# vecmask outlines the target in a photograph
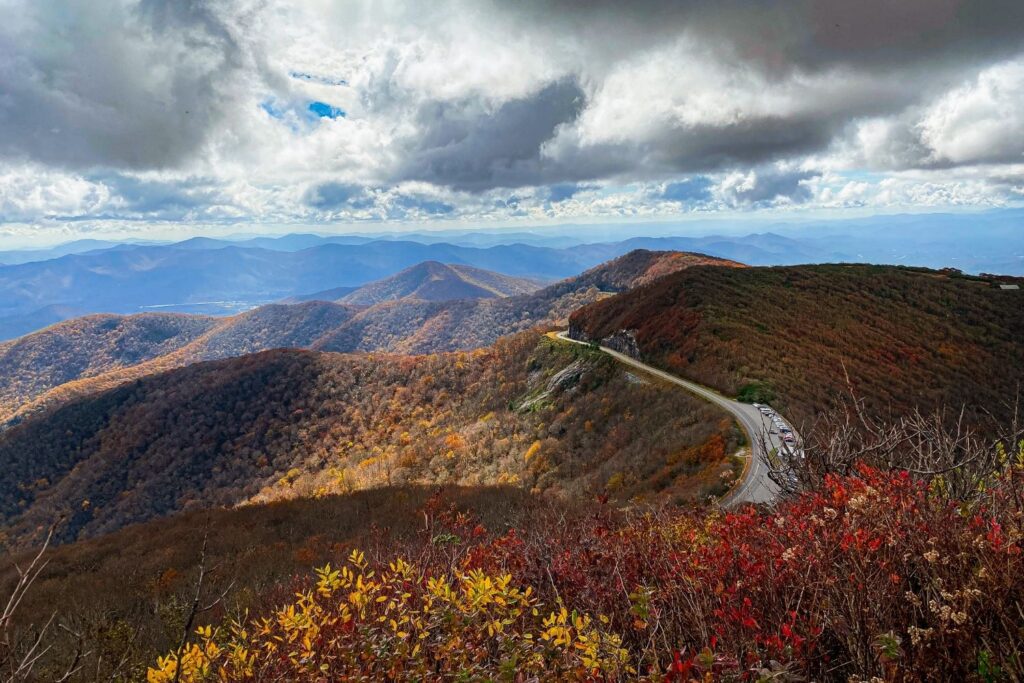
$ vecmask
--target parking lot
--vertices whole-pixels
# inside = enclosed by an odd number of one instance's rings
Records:
[[[763,404],[754,403],[753,407],[758,410],[762,418],[762,427],[768,446],[766,456],[772,469],[783,469],[786,462],[794,458],[804,458],[804,452],[799,436],[789,423],[771,407]]]

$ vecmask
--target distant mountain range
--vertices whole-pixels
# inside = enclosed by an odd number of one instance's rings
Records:
[[[25,263],[43,261],[62,257],[67,255],[87,253],[96,251],[133,246],[138,246],[142,244],[161,244],[156,242],[151,243],[147,242],[122,242],[106,240],[83,239],[69,242],[46,248],[12,250],[0,251],[0,265],[15,265]]]
[[[288,297],[339,287],[359,286],[379,279],[426,260],[485,268],[512,276],[548,281],[571,275],[605,260],[606,248],[578,252],[520,245],[506,245],[483,249],[450,245],[376,241],[353,245],[329,244],[292,252],[233,246],[213,249],[172,246],[125,247],[0,268],[0,338],[11,338],[34,330],[42,319],[45,325],[66,310],[73,315],[96,312],[129,313],[151,310],[222,314],[236,312]]]
[[[425,260],[484,269],[522,280],[549,281],[564,278],[638,248],[676,249],[679,244],[689,247],[694,241],[683,238],[637,238],[620,243],[585,245],[563,249],[514,244],[483,248],[401,241],[372,241],[359,244],[325,244],[295,251],[276,251],[259,247],[215,246],[201,237],[182,244],[167,246],[124,246],[0,268],[0,339],[14,338],[63,319],[91,313],[182,312],[222,315],[240,312],[262,304],[333,289],[355,287],[390,276]],[[740,251],[749,256],[756,255],[751,247]]]
[[[291,304],[313,301],[334,302],[362,306],[368,306],[387,301],[406,299],[425,301],[442,301],[458,299],[472,299],[497,298],[532,292],[542,287],[544,283],[524,278],[516,278],[491,271],[461,265],[445,264],[434,261],[426,261],[383,279],[368,283],[360,287],[337,287],[317,292],[289,297],[278,303]]]
[[[636,225],[551,227],[519,232],[503,230],[454,231],[328,236],[300,233],[281,236],[222,239],[199,237],[172,244],[80,240],[48,249],[0,252],[0,285],[0,339],[14,338],[61,320],[90,313],[183,312],[228,316],[272,301],[339,300],[361,286],[426,261],[481,268],[512,277],[548,281],[564,278],[635,249],[697,252],[754,265],[789,265],[836,262],[901,264],[939,268],[952,266],[969,273],[1024,274],[1024,211],[1009,210],[974,214],[924,214],[799,223],[758,223],[759,233],[731,234],[727,222],[707,222],[704,236],[678,236],[670,233],[696,227],[656,223],[642,229],[659,236],[639,236],[617,241],[595,241],[642,230]]]
[[[198,361],[218,359],[282,347],[348,352],[382,350],[409,353],[470,349],[491,344],[501,336],[565,319],[576,307],[649,282],[662,275],[697,265],[741,266],[737,263],[693,254],[639,250],[539,290],[510,297],[427,301],[408,297],[379,302],[386,289],[378,283],[368,286],[367,300],[379,300],[371,307],[323,301],[267,305],[230,317],[153,313],[130,315],[94,315],[66,321],[36,333],[0,345],[0,420],[132,379]],[[482,271],[454,268],[480,282],[501,282],[507,287],[536,286]],[[439,271],[436,263],[410,269],[412,275]],[[391,288],[389,296],[402,297],[405,290]],[[390,281],[411,284],[418,280],[402,277]]]

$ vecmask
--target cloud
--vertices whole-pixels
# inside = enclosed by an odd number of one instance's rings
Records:
[[[107,211],[118,215],[165,220],[182,220],[197,212],[205,212],[211,207],[230,202],[208,179],[196,178],[177,180],[148,179],[122,174],[92,176],[94,180],[102,183],[109,189],[112,199]]]
[[[309,189],[304,196],[305,203],[316,209],[335,209],[348,206],[356,208],[366,208],[374,203],[372,198],[368,197],[365,188],[355,184],[332,182],[327,182],[315,186]]]
[[[1024,9],[1017,0],[866,0],[856,3],[839,0],[760,2],[756,0],[635,0],[626,4],[617,0],[525,0],[512,4],[493,1],[493,7],[503,7],[523,24],[545,26],[553,34],[569,35],[586,43],[593,52],[603,47],[617,59],[658,43],[672,40],[685,32],[701,36],[715,51],[740,53],[746,64],[779,74],[794,69],[828,68],[841,64],[881,70],[914,62],[937,64],[950,59],[958,62],[993,58],[1020,50]]]
[[[541,157],[542,145],[552,137],[558,127],[574,120],[584,105],[584,93],[574,81],[565,80],[552,83],[528,96],[511,100],[491,111],[474,101],[428,102],[419,108],[416,118],[417,128],[403,163],[396,171],[396,180],[419,180],[460,189],[477,190],[494,187],[512,187],[541,184],[548,174]]]
[[[28,222],[53,216],[70,214],[85,215],[95,214],[108,205],[111,199],[111,192],[105,185],[82,178],[40,168],[0,167],[0,222]]]
[[[971,82],[949,92],[928,108],[920,123],[920,136],[935,160],[954,164],[1015,162],[1024,162],[1024,59],[997,65],[983,71]]]
[[[661,191],[659,197],[665,200],[683,203],[707,201],[712,197],[712,188],[715,184],[710,178],[699,176],[675,182],[667,183]]]
[[[856,120],[833,144],[830,164],[849,168],[861,166],[878,170],[947,169],[958,167],[1012,165],[1024,162],[1024,56],[992,65],[936,97],[914,104],[892,114]]]
[[[399,216],[405,217],[409,214],[422,214],[430,216],[435,216],[448,214],[452,213],[455,209],[453,205],[435,198],[420,195],[416,196],[400,195],[393,201],[393,206],[397,208]]]
[[[813,196],[808,181],[820,176],[819,172],[768,168],[769,169],[752,170],[746,173],[739,172],[728,174],[716,187],[715,194],[731,206],[756,206],[780,203],[791,204],[799,204],[808,201]]]
[[[547,200],[552,203],[559,203],[570,199],[580,192],[596,189],[598,187],[593,184],[569,183],[557,183],[547,187]]]
[[[0,80],[4,85],[0,103],[0,156],[62,166],[82,168],[105,166],[127,169],[173,168],[189,159],[227,118],[236,102],[246,97],[245,87],[259,78],[258,69],[237,36],[246,30],[250,16],[244,7],[230,3],[178,2],[174,0],[148,0],[132,3],[109,0],[70,4],[53,0],[7,3],[0,20]]]
[[[520,2],[445,0],[429,3],[394,0],[101,0],[71,4],[54,0],[0,0],[0,168],[25,170],[26,176],[0,191],[0,220],[153,220],[208,221],[463,220],[779,208],[905,202],[999,202],[1024,185],[1024,4],[1016,0],[835,0],[762,2],[758,0],[524,0]],[[870,181],[829,176],[859,171],[883,174]],[[899,193],[883,186],[885,178],[898,179]]]

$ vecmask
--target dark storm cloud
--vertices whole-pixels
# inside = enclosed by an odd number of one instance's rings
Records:
[[[760,75],[740,95],[765,93],[766,101],[785,96],[790,87],[802,87],[778,113],[762,109],[730,111],[726,100],[719,120],[681,122],[668,119],[658,121],[644,137],[561,145],[542,182],[554,179],[581,181],[611,177],[654,177],[749,168],[826,151],[850,129],[850,123],[866,117],[899,116],[910,108],[921,108],[999,59],[1017,56],[1024,50],[1024,3],[1017,0],[819,0],[764,2],[757,0],[642,0],[626,3],[608,0],[528,0],[522,3],[500,5],[519,25],[546,25],[548,32],[569,35],[595,63],[605,60],[607,70],[684,38],[699,48],[683,55],[674,67],[680,73],[699,71],[710,64],[725,69],[707,79],[751,72]],[[949,166],[915,138],[915,121],[901,131],[893,129],[887,152],[891,168]],[[1009,150],[996,148],[976,156],[976,161],[1020,161],[1015,145]],[[663,89],[672,89],[675,78],[672,68],[663,70]],[[686,92],[673,105],[686,111]],[[643,109],[647,101],[636,101],[636,107]]]
[[[398,175],[401,180],[422,180],[463,190],[477,191],[497,187],[513,187],[544,183],[548,173],[541,158],[541,146],[552,137],[559,125],[575,120],[585,103],[584,93],[575,81],[566,79],[551,83],[532,96],[507,102],[491,113],[472,102],[433,102],[420,108],[417,119],[421,131],[414,148],[409,150],[408,159]]]
[[[707,75],[709,79],[750,71],[760,75],[742,94],[764,92],[767,103],[788,96],[791,102],[779,109],[730,110],[726,101],[720,119],[691,121],[659,120],[641,137],[579,138],[557,146],[553,153],[539,158],[535,155],[561,124],[571,124],[588,105],[582,90],[571,101],[586,105],[563,109],[566,116],[554,116],[543,106],[552,86],[532,100],[512,102],[513,117],[504,111],[475,121],[458,109],[454,118],[443,105],[421,112],[427,132],[406,176],[464,189],[659,177],[749,168],[825,151],[847,131],[851,122],[864,117],[897,115],[976,73],[983,64],[1024,49],[1024,2],[949,0],[865,0],[859,4],[836,0],[762,2],[758,0],[618,1],[537,0],[493,6],[522,31],[541,26],[577,45],[592,63],[608,70],[685,37],[700,47],[696,53],[708,63],[681,61],[663,71],[663,89],[672,89],[676,71],[699,70],[713,64],[725,70]],[[579,73],[576,82],[601,83],[602,75]],[[684,110],[688,105],[684,91],[675,105]],[[640,112],[650,103],[642,99],[633,103]],[[588,94],[600,96],[599,86]]]
[[[516,3],[493,3],[494,7],[522,18],[525,23],[535,23],[579,35],[589,35],[594,42],[604,42],[609,51],[632,51],[687,31],[705,38],[709,44],[734,48],[738,55],[773,71],[795,66],[819,68],[837,63],[866,65],[884,68],[919,60],[954,59],[960,62],[1015,53],[1024,45],[1024,4],[1016,0],[781,0],[632,0],[526,0]]]
[[[546,178],[538,178],[538,184],[556,175],[576,181],[583,181],[614,177],[636,177],[645,178],[676,177],[682,174],[721,172],[740,168],[745,169],[782,159],[787,159],[824,149],[847,122],[830,110],[787,120],[780,117],[757,119],[739,124],[703,125],[688,127],[664,126],[646,140],[567,147],[560,150],[557,163],[548,163]]]
[[[150,0],[131,6],[112,0],[95,0],[85,3],[36,0],[0,23],[0,156],[72,167],[103,166],[136,169],[172,167],[190,156],[234,104],[231,89],[247,61],[229,25],[219,13],[232,13],[233,26],[245,21],[244,13],[232,12],[226,3],[179,0]]]
[[[792,118],[768,117],[740,124],[708,125],[696,126],[684,131],[669,128],[661,132],[654,142],[649,144],[647,158],[653,165],[674,172],[690,172],[726,169],[739,166],[748,166],[771,160],[790,157],[815,151],[826,146],[843,124],[834,112],[826,111]]]

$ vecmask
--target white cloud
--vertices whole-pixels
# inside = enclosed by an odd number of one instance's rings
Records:
[[[109,188],[101,183],[91,182],[79,176],[49,170],[36,166],[9,166],[0,170],[0,222],[18,222],[53,216],[86,215],[102,212],[111,202],[113,198]]]
[[[822,167],[847,169],[863,167],[879,170],[1009,166],[1024,162],[1024,55],[983,69],[967,82],[956,85],[935,96],[888,115],[862,118],[851,122],[846,135],[836,140],[829,154],[816,159]]]
[[[919,124],[922,142],[927,145],[936,161],[964,164],[998,161],[1024,162],[1024,58],[1017,60],[1003,63],[984,70],[970,83],[949,92],[928,108]]]

